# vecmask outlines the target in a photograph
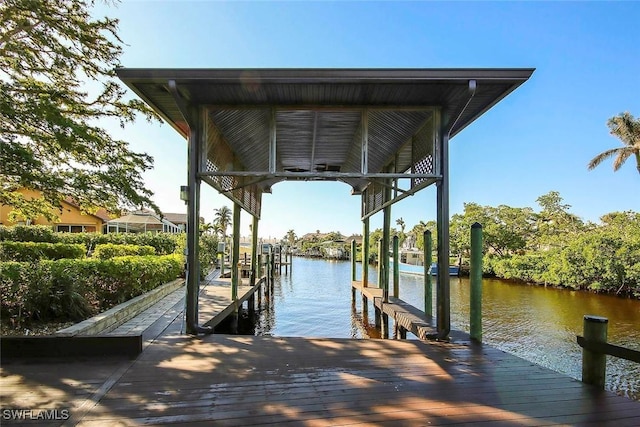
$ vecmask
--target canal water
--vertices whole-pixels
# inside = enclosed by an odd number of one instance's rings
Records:
[[[483,342],[492,346],[577,379],[581,378],[581,349],[576,342],[576,335],[582,335],[583,315],[588,314],[609,318],[608,342],[640,351],[640,301],[566,290],[510,283],[505,281],[485,279],[483,283]],[[247,332],[259,335],[309,337],[354,338],[376,337],[376,331],[372,324],[364,324],[361,317],[361,299],[358,294],[356,310],[352,310],[350,281],[351,277],[351,264],[345,261],[332,261],[295,257],[289,275],[282,275],[274,280],[274,291],[270,302],[262,306],[255,324]],[[612,357],[607,357],[607,389],[634,399],[640,399],[640,365]],[[451,277],[451,328],[469,332],[469,279]],[[400,298],[421,309],[424,303],[423,277],[400,274]],[[376,280],[376,270],[370,267],[369,277],[373,284]],[[357,278],[362,277],[359,264]]]

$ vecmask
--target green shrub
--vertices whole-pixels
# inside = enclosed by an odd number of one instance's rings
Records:
[[[199,239],[200,243],[199,252],[199,260],[201,265],[202,273],[205,275],[211,267],[215,263],[217,255],[218,237],[214,235],[206,234],[202,234]]]
[[[110,233],[106,234],[94,233],[65,233],[53,232],[52,227],[39,225],[35,226],[16,225],[11,227],[4,226],[0,226],[0,241],[40,242],[57,243],[80,244],[85,245],[87,251],[95,249],[97,245],[110,243],[115,244],[128,245],[151,246],[155,248],[156,254],[161,255],[167,255],[175,252],[180,235],[165,233]]]
[[[151,246],[123,245],[107,243],[108,244],[101,244],[96,246],[92,256],[101,259],[110,259],[115,257],[136,255],[141,256],[155,255],[156,249]]]
[[[200,273],[201,279],[203,279],[215,263],[217,256],[218,237],[216,235],[206,234],[202,234],[199,238],[200,245],[199,246],[199,259],[201,268]],[[184,256],[186,248],[186,234],[178,235],[176,248],[174,253],[182,256],[184,261]]]
[[[0,302],[0,315],[3,319],[10,319],[19,324],[25,319],[46,319],[48,315],[50,287],[51,282],[48,269],[40,267],[40,263],[23,263],[11,262],[0,262],[0,294],[2,298]]]
[[[178,235],[165,233],[156,233],[149,232],[145,233],[109,233],[105,234],[91,233],[57,233],[60,240],[69,243],[83,243],[87,248],[87,250],[93,250],[99,245],[110,244],[125,245],[151,246],[155,249],[155,253],[159,255],[167,255],[173,253],[177,245]]]
[[[54,243],[59,242],[58,234],[62,233],[54,233],[51,226],[37,225],[33,226],[19,225],[10,227],[4,226],[0,226],[0,241],[36,242],[43,242]]]
[[[2,241],[0,244],[0,261],[34,262],[43,259],[54,260],[68,258],[77,259],[85,256],[85,246],[78,244],[54,243],[32,242],[24,242]]]
[[[107,260],[93,259],[65,259],[32,263],[4,262],[0,264],[0,290],[2,297],[0,304],[0,314],[3,319],[11,319],[18,324],[34,320],[81,320],[150,290],[162,284],[177,278],[183,269],[181,256],[175,255],[165,256],[135,256],[119,257]]]

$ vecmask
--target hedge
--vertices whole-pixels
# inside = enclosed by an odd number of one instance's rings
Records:
[[[161,256],[136,256],[118,257],[107,260],[93,259],[65,259],[32,263],[8,262],[0,263],[0,293],[2,297],[0,304],[0,313],[3,319],[10,319],[19,324],[34,320],[65,320],[80,321],[177,278],[183,270],[183,259],[179,254]]]
[[[102,245],[97,245],[91,257],[102,259],[110,259],[115,257],[136,255],[141,256],[155,255],[155,248],[151,246],[128,245],[106,244],[100,244]]]
[[[78,244],[56,243],[30,242],[22,242],[0,241],[0,261],[35,262],[40,259],[53,260],[68,258],[73,259],[83,258],[86,253],[86,249],[84,245]]]
[[[53,231],[52,227],[40,225],[35,226],[17,225],[12,227],[0,226],[0,241],[38,242],[57,243],[59,240]]]
[[[155,248],[156,254],[161,255],[171,254],[175,252],[179,235],[164,233],[109,233],[105,234],[95,233],[65,233],[53,232],[51,226],[31,226],[17,225],[12,227],[0,226],[0,241],[40,242],[55,243],[81,244],[85,245],[87,251],[94,250],[97,245],[104,244],[127,244],[143,246],[151,246]]]

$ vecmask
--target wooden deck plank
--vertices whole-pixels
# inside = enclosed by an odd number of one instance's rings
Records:
[[[368,298],[372,300],[375,298],[379,298],[383,296],[383,290],[376,285],[369,283],[368,287],[363,287],[362,281],[352,281],[352,287],[359,291]]]
[[[85,417],[86,425],[106,425],[117,420],[138,424],[191,423],[210,421],[232,425],[247,425],[253,423],[284,423],[294,420],[310,425],[399,422],[418,425],[427,421],[441,425],[477,422],[545,423],[547,417],[564,417],[598,416],[606,424],[622,412],[619,407],[631,402],[631,410],[640,415],[640,406],[635,402],[604,393],[605,398],[594,398],[590,387],[534,365],[532,371],[544,374],[544,378],[519,379],[513,375],[499,375],[501,367],[519,366],[524,369],[531,364],[509,355],[495,353],[499,358],[488,363],[481,348],[472,348],[451,343],[425,343],[409,341],[376,341],[281,339],[254,337],[207,337],[182,344],[180,353],[171,355],[163,350],[137,362],[135,369],[99,403],[104,412]],[[413,362],[408,377],[396,361],[403,355]],[[164,372],[159,381],[150,382],[150,375],[160,369]],[[557,399],[531,400],[536,396],[545,396],[551,392]],[[459,360],[466,347],[468,355],[461,370]],[[477,364],[483,373],[479,375],[473,368]],[[196,353],[200,358],[186,357]]]
[[[488,346],[466,342],[427,342],[412,340],[363,340],[286,338],[216,335],[193,337],[180,335],[179,317],[132,362],[110,362],[100,367],[94,362],[82,361],[61,370],[49,363],[3,365],[0,381],[1,406],[70,408],[78,425],[96,426],[157,424],[212,425],[298,425],[311,426],[356,425],[559,425],[625,426],[640,419],[640,402],[613,395]]]
[[[217,278],[208,285],[201,289],[199,297],[198,316],[202,325],[214,327],[235,311],[257,291],[263,284],[264,278],[260,280],[253,286],[249,285],[249,279],[244,279],[240,280],[242,284],[238,286],[237,300],[235,304],[232,299],[230,279],[221,278]]]

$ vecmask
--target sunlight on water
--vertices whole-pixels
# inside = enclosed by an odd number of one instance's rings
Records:
[[[582,320],[585,313],[609,318],[609,342],[640,351],[640,301],[572,291],[508,283],[503,281],[484,279],[483,284],[483,342],[577,379],[581,377],[581,349],[576,342],[576,335],[582,335]],[[259,335],[346,338],[379,337],[372,325],[373,321],[372,311],[367,323],[362,320],[360,294],[357,298],[355,312],[351,306],[350,263],[302,258],[294,258],[293,272],[276,279],[272,304],[262,310],[254,332]],[[607,389],[638,399],[640,395],[640,365],[608,356],[607,369]],[[469,332],[469,284],[467,279],[451,278],[451,328]],[[418,276],[401,275],[400,298],[421,309],[424,303],[423,278]],[[370,268],[370,281],[376,282],[376,269]],[[359,264],[357,278],[362,277]]]

